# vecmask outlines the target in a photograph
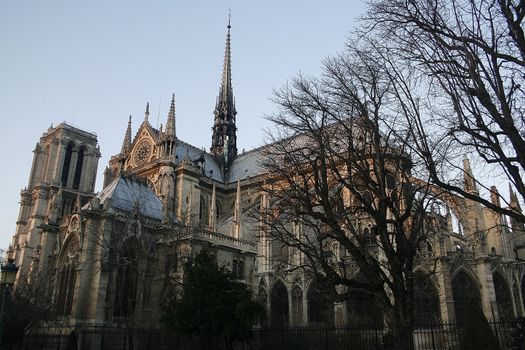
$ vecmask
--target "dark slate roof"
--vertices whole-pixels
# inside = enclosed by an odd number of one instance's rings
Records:
[[[237,156],[234,160],[229,170],[229,177],[228,181],[231,183],[239,180],[243,180],[249,177],[253,177],[261,174],[265,172],[264,168],[262,168],[261,163],[264,157],[264,146],[256,149],[243,153]]]
[[[211,176],[215,181],[224,182],[224,179],[220,167],[215,160],[212,155],[203,150],[198,148],[178,139],[177,140],[176,155],[179,161],[181,161],[187,158],[191,161],[195,161],[202,156],[204,159],[204,168],[205,176],[209,177]]]
[[[161,201],[155,194],[152,189],[143,182],[129,176],[123,175],[116,179],[107,186],[96,196],[103,206],[110,198],[111,207],[127,211],[131,211],[137,208],[142,215],[161,220],[163,216],[163,206]],[[89,209],[91,204],[89,202],[83,209]]]

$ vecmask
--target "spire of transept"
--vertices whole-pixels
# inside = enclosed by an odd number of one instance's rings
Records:
[[[130,115],[129,117],[128,124],[122,146],[120,154],[123,156],[127,154],[130,151],[131,147],[131,124],[132,116]]]
[[[172,96],[170,108],[165,129],[165,134],[168,139],[174,140],[176,137],[176,131],[175,110],[175,95],[173,94]]]
[[[223,164],[226,168],[230,165],[232,160],[236,157],[237,153],[236,138],[236,116],[237,112],[235,106],[235,100],[233,95],[231,65],[231,33],[230,35],[231,26],[229,17],[228,23],[222,77],[218,96],[214,112],[214,123],[213,128],[212,143],[210,151],[216,158],[221,159]]]

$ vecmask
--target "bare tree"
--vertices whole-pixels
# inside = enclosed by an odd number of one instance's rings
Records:
[[[478,192],[469,190],[447,178],[447,172],[442,168],[453,166],[457,159],[453,156],[471,152],[478,156],[485,164],[497,166],[521,196],[521,200],[525,200],[525,185],[522,178],[525,170],[525,102],[524,98],[525,60],[525,38],[523,27],[525,8],[523,1],[511,0],[373,0],[370,5],[366,19],[373,36],[382,38],[381,45],[389,48],[391,54],[397,56],[398,63],[418,71],[419,77],[425,80],[426,90],[427,113],[418,115],[413,119],[414,131],[421,142],[417,145],[433,183],[447,190],[452,191],[492,209],[521,221],[525,221],[525,216],[517,211],[501,208],[480,196]],[[421,107],[426,103],[422,98]]]
[[[29,282],[21,280],[9,295],[9,301],[7,304],[7,310],[4,316],[3,333],[2,341],[4,345],[9,343],[12,347],[23,339],[24,335],[30,328],[44,325],[45,321],[56,320],[55,307],[49,286],[49,282],[50,278],[49,274],[43,274]],[[2,288],[7,288],[3,285]]]
[[[360,295],[368,296],[385,311],[387,323],[399,332],[398,345],[411,344],[411,332],[413,328],[414,264],[419,248],[433,231],[425,219],[426,206],[433,200],[427,181],[415,181],[411,172],[418,158],[413,159],[412,133],[399,107],[398,81],[381,56],[372,52],[372,46],[351,44],[343,55],[324,61],[324,75],[318,78],[297,77],[286,87],[275,93],[275,99],[280,111],[268,118],[276,127],[268,133],[270,143],[265,149],[264,166],[270,175],[262,187],[268,199],[263,208],[261,234],[283,245],[288,251],[289,261],[332,287],[336,300],[344,300]]]

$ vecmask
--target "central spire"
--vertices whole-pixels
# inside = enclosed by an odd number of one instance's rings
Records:
[[[213,128],[212,143],[210,151],[222,164],[224,168],[228,168],[231,163],[237,154],[236,137],[236,116],[237,112],[235,106],[235,100],[233,94],[231,71],[231,36],[230,32],[231,28],[230,16],[229,15],[228,23],[224,58],[222,78],[214,112],[214,123]]]

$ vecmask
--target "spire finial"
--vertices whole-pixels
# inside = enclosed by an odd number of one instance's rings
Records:
[[[149,122],[149,113],[150,115],[149,108],[149,102],[146,103],[145,117],[145,121],[148,122]]]
[[[132,117],[130,114],[128,121],[128,123],[120,154],[122,156],[126,156],[129,151],[131,148],[131,125]]]
[[[231,29],[231,8],[229,8],[228,21],[228,27],[227,25],[228,30]]]
[[[165,133],[167,138],[171,139],[175,139],[176,137],[176,133],[175,112],[175,94],[172,94],[172,97],[166,125]]]

